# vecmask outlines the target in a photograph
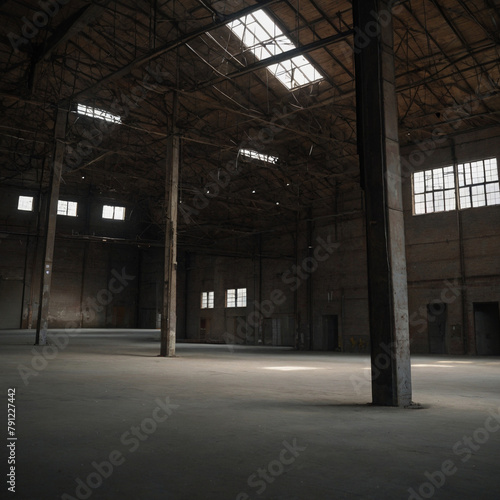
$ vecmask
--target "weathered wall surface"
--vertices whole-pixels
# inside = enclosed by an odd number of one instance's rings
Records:
[[[453,142],[445,140],[437,150],[432,143],[420,147],[408,148],[402,151],[404,170],[404,199],[409,295],[410,331],[412,342],[412,352],[427,353],[433,350],[430,344],[430,331],[435,325],[434,315],[444,312],[444,352],[449,354],[476,353],[474,303],[500,303],[500,206],[485,207],[413,216],[411,174],[415,171],[440,167],[493,157],[500,158],[500,145],[498,137],[485,132],[456,138]]]
[[[297,226],[280,232],[236,238],[225,245],[226,251],[180,249],[178,260],[178,338],[193,341],[280,345],[291,345],[304,349],[340,349],[346,351],[369,352],[365,226],[362,189],[352,185],[339,188],[338,197],[314,209],[297,213]],[[500,303],[500,206],[478,208],[416,216],[412,212],[412,172],[500,155],[500,142],[493,133],[484,132],[444,141],[436,149],[436,144],[406,148],[402,153],[411,346],[414,353],[433,352],[431,332],[437,325],[434,315],[441,315],[444,354],[476,353],[475,303]],[[50,327],[64,327],[69,324],[87,327],[159,328],[163,285],[163,247],[134,243],[142,228],[139,213],[130,209],[126,221],[108,221],[101,219],[102,203],[112,203],[107,198],[75,196],[68,198],[79,202],[78,218],[58,217],[57,235],[50,314]],[[37,217],[44,209],[36,204],[34,212],[21,212],[16,209],[19,194],[32,194],[38,199],[38,193],[6,188],[0,190],[0,328],[34,327],[36,323],[43,238],[37,235]],[[226,308],[225,291],[230,288],[247,288],[247,307]],[[214,309],[201,309],[201,292],[214,291]]]

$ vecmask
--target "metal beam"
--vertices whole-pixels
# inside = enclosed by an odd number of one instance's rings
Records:
[[[165,53],[175,49],[204,34],[219,28],[243,16],[280,2],[283,0],[262,0],[254,5],[244,8],[233,14],[225,16],[221,15],[218,19],[211,23],[186,34],[181,35],[180,37],[163,45],[143,56],[135,59],[120,69],[105,77],[89,87],[73,95],[72,98],[75,99],[85,94],[94,92],[103,85],[126,75],[139,65],[144,64],[153,59]]]
[[[98,4],[89,4],[83,7],[70,16],[66,21],[57,27],[53,35],[42,45],[37,47],[33,55],[30,67],[28,78],[29,86],[31,94],[35,92],[39,73],[40,65],[43,61],[47,61],[55,50],[78,33],[93,19],[101,14],[109,0],[103,0]]]
[[[74,36],[80,32],[83,28],[87,26],[89,22],[100,15],[110,0],[100,0],[98,4],[91,3],[81,8],[65,22],[57,28],[55,32],[48,40],[39,56],[39,60],[43,59],[48,60],[53,52],[55,50]]]
[[[165,199],[166,220],[164,275],[163,301],[161,323],[161,338],[160,357],[175,357],[176,331],[176,301],[177,237],[178,202],[179,176],[179,154],[180,140],[176,126],[177,112],[177,92],[174,96],[172,118],[172,126],[171,133],[168,139],[167,148]]]
[[[55,149],[51,175],[49,196],[46,221],[45,246],[42,273],[39,306],[35,345],[46,345],[47,341],[48,319],[52,276],[53,272],[53,259],[55,244],[55,236],[57,216],[57,211],[61,177],[65,146],[67,111],[62,109],[58,109],[55,130]]]
[[[259,60],[245,67],[220,77],[197,86],[191,91],[198,91],[202,89],[216,84],[221,81],[233,79],[280,62],[288,60],[300,55],[313,51],[344,39],[353,34],[353,30],[347,30],[347,31],[336,34],[323,39],[317,40],[308,44],[282,53],[263,60]]]
[[[395,85],[392,17],[390,8],[391,0],[353,0],[355,30],[372,35],[355,51],[358,134],[358,146],[365,202],[368,266],[368,284],[373,404],[389,406],[410,406],[412,397],[408,314],[408,304],[401,169],[398,136],[398,110]]]

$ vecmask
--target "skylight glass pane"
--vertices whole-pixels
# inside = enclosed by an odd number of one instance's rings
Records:
[[[228,24],[232,32],[242,41],[243,45],[253,53],[257,59],[263,60],[296,48],[294,44],[262,9],[240,18]],[[321,80],[322,76],[304,56],[300,55],[281,63],[271,65],[267,68],[276,78],[290,90]]]
[[[271,155],[262,154],[252,150],[244,149],[240,149],[240,154],[246,157],[259,160],[265,162],[275,164],[277,163],[279,158]]]
[[[88,106],[82,104],[78,104],[77,109],[78,114],[79,114],[103,120],[114,123],[121,123],[121,117],[113,114],[101,109]]]

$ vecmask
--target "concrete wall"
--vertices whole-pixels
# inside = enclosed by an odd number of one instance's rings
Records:
[[[474,302],[500,302],[500,206],[484,207],[414,216],[412,212],[412,197],[411,174],[416,171],[452,165],[455,159],[457,163],[494,157],[500,158],[500,142],[496,133],[487,131],[457,137],[453,140],[443,140],[438,146],[431,142],[403,150],[404,182],[404,202],[409,294],[410,332],[412,343],[412,352],[426,353],[430,351],[429,334],[433,317],[428,317],[428,305],[438,311],[446,306],[445,343],[445,352],[451,354],[476,353],[474,314]]]
[[[131,244],[137,233],[139,221],[137,216],[131,215],[124,221],[109,221],[101,219],[102,203],[111,203],[109,199],[66,195],[62,193],[60,198],[78,202],[78,217],[58,216],[57,232],[49,313],[49,326],[53,328],[77,327],[136,327],[140,316],[139,289],[140,255],[144,250],[137,245]],[[0,190],[0,328],[36,328],[39,300],[40,274],[44,245],[43,233],[38,229],[38,220],[43,220],[45,198],[38,193],[13,188]],[[22,195],[34,195],[35,203],[33,212],[17,211],[18,196]]]
[[[225,240],[224,250],[180,250],[178,260],[178,338],[193,341],[280,345],[292,345],[302,349],[337,349],[354,352],[369,352],[369,340],[365,227],[362,190],[355,183],[339,187],[337,199],[311,210],[298,213],[297,226],[286,231]],[[402,152],[411,347],[413,353],[425,353],[430,351],[430,332],[435,325],[429,311],[444,312],[444,352],[451,354],[476,353],[474,303],[500,303],[500,206],[416,216],[412,214],[411,174],[416,171],[467,161],[500,155],[500,143],[495,132],[482,132],[436,143],[405,148]],[[101,218],[102,204],[113,200],[94,195],[64,196],[60,198],[79,201],[79,218],[59,217],[50,312],[50,327],[64,327],[70,323],[85,327],[159,328],[163,281],[163,247],[134,242],[143,229],[140,211],[129,205],[127,221],[106,221]],[[0,328],[35,327],[36,321],[43,240],[37,233],[37,208],[43,213],[43,202],[31,213],[17,211],[18,195],[31,193],[17,189],[0,189]],[[225,291],[229,288],[247,288],[247,306],[243,308],[225,308]],[[205,291],[215,291],[214,309],[200,309],[201,293]]]

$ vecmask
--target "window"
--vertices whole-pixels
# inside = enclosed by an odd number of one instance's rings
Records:
[[[125,218],[125,207],[104,205],[103,208],[102,217],[105,219],[124,220]]]
[[[239,307],[246,307],[247,303],[247,292],[246,288],[241,288],[236,290],[236,306]]]
[[[226,289],[226,308],[237,307],[246,307],[247,303],[247,292],[246,288],[241,288],[237,289]]]
[[[210,308],[214,308],[214,294],[213,290],[208,292],[202,292],[201,299],[201,308],[204,309]]]
[[[59,215],[76,217],[77,215],[77,204],[76,202],[66,201],[59,200],[58,203],[57,214]]]
[[[259,153],[255,151],[246,149],[240,149],[239,152],[241,155],[252,159],[256,159],[267,163],[275,164],[277,163],[279,158],[274,156]]]
[[[454,210],[456,209],[456,199],[454,166],[439,168],[422,172],[418,172],[413,175],[414,215]]]
[[[458,207],[460,210],[470,208],[500,205],[500,183],[497,160],[494,158],[456,165],[441,168],[413,173],[413,191],[414,215],[454,210]],[[458,179],[458,192],[456,179]]]
[[[493,159],[482,160],[458,165],[458,178],[461,209],[496,205],[500,205],[500,187],[497,160],[494,157]]]
[[[78,104],[77,109],[77,113],[81,115],[88,116],[94,118],[104,120],[113,123],[121,123],[121,117],[119,116],[98,108],[95,108],[81,104]]]
[[[230,29],[255,56],[260,61],[296,48],[295,44],[286,36],[265,11],[261,9],[240,18],[228,24]],[[304,56],[300,55],[276,64],[269,65],[267,69],[284,85],[290,90],[316,82],[324,78]]]
[[[19,196],[18,205],[18,210],[23,211],[33,211],[33,197],[29,196]]]

